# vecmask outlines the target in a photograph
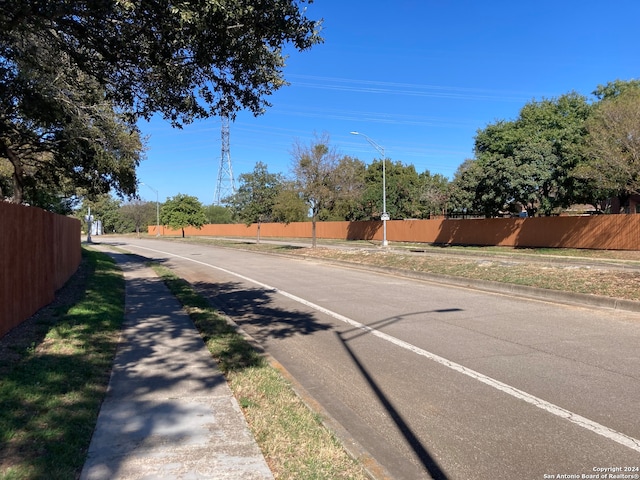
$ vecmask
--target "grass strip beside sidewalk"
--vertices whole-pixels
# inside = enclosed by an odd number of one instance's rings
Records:
[[[58,294],[56,301],[3,337],[0,353],[0,480],[33,479],[68,479],[77,478],[83,466],[102,400],[105,394],[120,329],[124,315],[124,280],[122,273],[111,258],[99,252],[83,249],[83,259],[79,270]]]
[[[295,393],[287,380],[260,355],[240,333],[185,281],[165,267],[154,265],[154,269],[181,303],[194,322],[212,355],[216,359],[244,413],[246,419],[276,479],[369,479],[362,466],[348,455],[338,440],[322,423],[322,419],[308,408]]]

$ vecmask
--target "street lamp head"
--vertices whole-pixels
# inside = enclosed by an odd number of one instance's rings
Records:
[[[351,131],[350,134],[355,135],[359,135],[359,132],[355,131]]]

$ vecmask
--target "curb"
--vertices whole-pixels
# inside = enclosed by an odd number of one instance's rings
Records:
[[[322,419],[322,423],[332,434],[336,436],[349,456],[360,463],[372,480],[389,480],[393,478],[385,468],[377,462],[365,448],[327,411],[290,373],[285,367],[272,356],[249,334],[230,317],[215,300],[205,297],[208,301],[227,322],[231,326],[249,342],[256,351],[266,359],[270,366],[278,371],[291,385],[295,393],[309,410],[319,415]]]
[[[380,267],[341,260],[334,260],[304,255],[289,255],[285,253],[251,250],[252,253],[310,260],[356,269],[375,272],[461,288],[476,290],[484,292],[500,294],[579,307],[591,307],[631,312],[640,314],[640,301],[636,301],[595,295],[569,292],[487,280],[471,279],[431,273],[418,272],[390,267]],[[563,257],[558,261],[555,257],[550,261],[546,258],[544,262],[555,263],[570,263],[570,259]],[[216,244],[215,248],[233,248]],[[625,269],[624,265],[620,268]]]
[[[389,267],[380,267],[337,260],[330,260],[304,255],[299,258],[327,263],[360,270],[376,272],[395,276],[408,278],[455,287],[520,297],[534,300],[547,301],[560,304],[583,307],[592,307],[640,313],[640,301],[629,300],[586,294],[568,292],[493,281],[472,279],[420,272],[413,272],[408,270]]]

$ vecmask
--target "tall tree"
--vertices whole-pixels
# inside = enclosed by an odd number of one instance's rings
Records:
[[[487,218],[499,216],[505,208],[510,208],[513,203],[514,198],[513,193],[513,182],[518,173],[513,157],[508,157],[498,153],[484,154],[478,161],[477,166],[481,168],[478,176],[473,205],[474,210],[480,212]]]
[[[263,162],[258,162],[255,166],[253,172],[241,174],[239,178],[239,186],[236,193],[225,201],[233,210],[238,218],[246,224],[249,225],[253,223],[257,223],[257,243],[260,243],[260,230],[262,222],[268,222],[273,221],[274,216],[273,211],[279,191],[281,190],[283,181],[280,175],[268,172],[267,166]]]
[[[499,121],[477,132],[475,143],[475,151],[480,171],[475,171],[478,182],[475,187],[477,204],[490,202],[481,209],[489,216],[506,207],[513,207],[517,204],[527,207],[531,214],[540,209],[546,214],[550,214],[555,208],[566,206],[584,196],[584,185],[570,173],[584,159],[582,145],[586,136],[586,121],[592,110],[584,96],[572,92],[555,99],[529,102],[521,109],[519,117],[514,121]]]
[[[330,208],[323,217],[323,220],[353,221],[358,220],[361,213],[362,195],[365,188],[365,179],[366,165],[359,159],[348,156],[344,156],[339,159],[335,172],[334,178],[336,189],[336,197]]]
[[[547,216],[555,209],[569,206],[572,203],[584,201],[585,187],[584,183],[570,173],[584,160],[583,147],[587,135],[586,122],[592,111],[592,106],[585,97],[572,91],[557,98],[529,103],[522,109],[517,123],[523,134],[523,139],[520,143],[519,150],[527,150],[534,153],[533,157],[529,154],[522,155],[517,165],[522,166],[526,165],[528,160],[535,159],[532,163],[536,168],[537,188],[537,204]],[[525,173],[527,168],[521,168],[521,172]]]
[[[468,195],[461,195],[460,189],[466,189],[471,197],[468,209],[476,213],[480,213],[487,217],[497,216],[514,198],[513,185],[514,175],[518,175],[514,157],[522,138],[522,133],[516,122],[501,120],[478,131],[475,140],[475,161],[468,164],[466,169],[459,171],[460,175],[454,179],[457,189],[456,198],[464,198]]]
[[[296,187],[295,181],[284,181],[284,182],[275,200],[273,209],[274,221],[287,224],[293,222],[303,222],[309,220],[308,215],[309,209],[303,197]]]
[[[428,170],[419,175],[419,199],[422,218],[430,218],[435,215],[446,215],[447,207],[450,195],[450,184],[447,178],[440,174],[431,175]]]
[[[141,229],[147,230],[145,229],[150,225],[156,225],[157,220],[157,207],[156,202],[150,202],[142,201],[138,199],[135,199],[120,206],[120,215],[123,220],[123,232],[126,231],[135,231],[139,238]]]
[[[450,213],[457,215],[464,216],[475,212],[476,207],[475,203],[477,197],[476,192],[479,180],[478,179],[482,172],[481,167],[477,159],[466,159],[457,169],[449,188],[450,194],[448,204]]]
[[[336,187],[335,174],[339,159],[337,152],[330,144],[330,140],[328,134],[323,134],[308,145],[303,145],[298,142],[295,143],[291,153],[294,161],[293,170],[297,187],[309,208],[312,224],[312,247],[315,248],[317,243],[316,234],[316,225],[323,210],[329,210],[336,198]]]
[[[599,100],[605,100],[613,98],[630,89],[634,90],[636,89],[640,89],[640,80],[634,80],[634,79],[626,81],[617,79],[604,85],[599,85],[593,93]]]
[[[631,194],[640,194],[640,88],[629,88],[616,95],[608,98],[600,102],[588,123],[588,135],[586,151],[588,156],[588,161],[576,170],[576,174],[593,181],[602,189],[620,198],[622,204]]]
[[[559,202],[555,201],[560,187],[553,180],[561,175],[557,170],[558,159],[554,153],[552,143],[544,139],[534,137],[525,139],[520,143],[514,153],[511,175],[510,187],[513,198],[513,208],[525,208],[530,216],[534,216],[540,209],[548,216]],[[568,174],[563,170],[562,176]]]
[[[417,172],[412,164],[405,165],[400,161],[393,162],[389,161],[387,165],[386,172],[387,179],[386,183],[387,191],[387,210],[391,217],[397,219],[405,219],[418,218],[421,216],[420,195],[420,180]]]
[[[179,194],[173,197],[169,197],[162,206],[160,213],[161,223],[168,226],[173,229],[181,229],[183,239],[185,235],[184,228],[190,226],[200,229],[206,222],[203,206],[196,197],[184,194]]]
[[[232,211],[229,207],[225,206],[212,204],[204,207],[207,224],[230,224],[234,222]]]
[[[405,165],[399,161],[394,162],[388,159],[377,159],[367,166],[365,177],[365,187],[362,197],[362,207],[364,211],[363,219],[380,219],[384,209],[383,192],[383,161],[387,163],[384,168],[385,184],[386,210],[392,219],[416,218],[421,216],[420,197],[420,179],[413,165]]]

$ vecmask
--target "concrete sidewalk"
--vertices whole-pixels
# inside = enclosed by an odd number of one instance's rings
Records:
[[[153,271],[132,257],[104,250],[116,259],[124,271],[126,282],[126,304],[125,321],[106,397],[102,405],[85,464],[80,478],[84,480],[121,479],[274,479],[248,427],[238,404],[195,328],[179,303]]]

